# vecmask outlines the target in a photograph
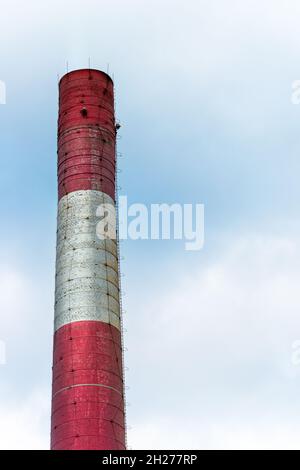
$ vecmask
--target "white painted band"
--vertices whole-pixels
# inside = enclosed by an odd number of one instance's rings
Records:
[[[57,237],[56,275],[55,304],[55,331],[62,326],[75,321],[83,321],[96,320],[111,324],[120,330],[119,282],[118,273],[117,245],[115,240],[108,240],[99,239],[96,232],[100,218],[95,215],[100,204],[109,204],[114,206],[114,200],[102,191],[86,190],[84,191],[76,191],[62,197],[58,204]]]

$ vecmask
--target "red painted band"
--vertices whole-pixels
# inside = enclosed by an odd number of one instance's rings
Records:
[[[122,371],[121,336],[118,329],[104,322],[90,321],[69,323],[56,331],[54,338],[53,375],[52,422],[51,439],[51,449],[125,449],[125,441],[124,407]]]
[[[113,83],[108,75],[99,71],[85,69],[72,72],[66,75],[61,79],[59,87],[59,105],[60,109],[58,123],[58,195],[59,199],[68,193],[79,190],[100,190],[115,199],[115,141],[116,135],[115,124]]]

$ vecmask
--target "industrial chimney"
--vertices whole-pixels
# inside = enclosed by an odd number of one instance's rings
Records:
[[[118,241],[114,239],[102,239],[97,236],[96,227],[98,222],[97,209],[101,204],[115,204],[116,130],[114,111],[114,89],[112,80],[106,73],[96,70],[85,69],[68,72],[59,82],[58,156],[58,203],[55,307],[51,429],[51,449],[57,450],[121,450],[126,448],[125,438],[124,389],[123,370],[118,253]]]

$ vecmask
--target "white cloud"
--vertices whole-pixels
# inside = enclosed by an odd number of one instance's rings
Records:
[[[90,55],[93,66],[105,68],[108,61],[116,75],[123,109],[133,134],[136,118],[145,129],[144,121],[152,112],[157,126],[163,130],[167,120],[172,134],[190,140],[195,158],[185,155],[198,178],[197,164],[208,178],[209,190],[217,194],[218,173],[229,179],[232,172],[237,172],[236,181],[254,183],[246,191],[260,194],[260,185],[267,190],[274,170],[288,177],[273,188],[272,198],[292,180],[288,142],[293,140],[293,133],[276,132],[277,127],[289,122],[290,112],[297,112],[290,104],[290,82],[297,78],[299,39],[299,1],[262,0],[190,1],[122,1],[100,2],[95,0],[39,2],[31,0],[23,4],[12,0],[2,7],[0,22],[4,80],[10,76],[9,87],[20,95],[11,95],[20,110],[20,103],[16,96],[35,98],[37,85],[44,91],[45,81],[65,72],[65,61],[69,59],[69,68],[86,66]],[[189,265],[178,264],[177,284],[167,292],[144,284],[138,293],[133,284],[126,287],[130,298],[128,328],[130,402],[129,422],[134,426],[129,438],[133,447],[281,447],[296,446],[300,430],[296,419],[299,370],[291,365],[292,343],[300,337],[299,303],[300,259],[298,241],[248,235],[245,239],[232,240],[228,249],[214,261],[201,265],[198,270],[189,273]],[[51,367],[51,360],[44,348],[51,348],[53,287],[40,279],[30,280],[32,273],[8,265],[0,270],[0,340],[6,340],[8,365],[0,369],[1,387],[10,383],[0,409],[0,423],[5,423],[9,431],[6,435],[3,426],[0,444],[11,448],[43,446],[49,437],[40,430],[37,410],[29,394],[23,393],[22,372],[29,383],[40,380],[41,371]],[[230,142],[229,146],[235,155],[233,160],[218,147],[218,137],[230,124],[238,140],[247,134],[255,137],[247,146],[253,154],[250,161],[255,180],[247,176],[249,155]],[[204,148],[199,149],[196,144],[206,140],[198,133],[205,125],[217,126],[216,135],[209,143],[216,149],[208,162],[197,156],[205,154]],[[177,140],[165,138],[169,149],[164,155],[154,149],[152,167],[159,170],[176,149]],[[284,149],[273,151],[264,148],[257,135],[265,139],[269,124],[272,143],[278,134],[284,138]],[[148,271],[163,284],[161,259],[153,261]],[[29,350],[38,354],[35,361],[45,358],[39,369],[31,367]],[[28,396],[25,402],[9,400],[12,389],[19,397]],[[280,110],[283,102],[291,110],[283,115]],[[263,166],[265,158],[273,159],[269,167]],[[145,298],[151,290],[153,299],[145,303]],[[23,112],[39,108],[37,102]],[[24,245],[24,251],[37,249]],[[149,143],[148,128],[145,140]],[[37,400],[38,409],[44,406]]]
[[[160,450],[164,449],[175,450],[181,450],[185,449],[192,450],[278,450],[282,449],[287,450],[299,449],[299,427],[288,424],[283,424],[269,419],[265,424],[263,421],[266,417],[262,412],[261,423],[250,421],[242,423],[237,420],[235,415],[233,418],[228,416],[226,423],[223,422],[215,416],[207,417],[201,420],[179,420],[173,417],[166,419],[162,419],[160,415],[151,418],[145,423],[138,423],[130,433],[131,448],[136,449],[145,449]]]
[[[12,262],[10,265],[6,263],[0,268],[0,306],[1,310],[0,321],[0,339],[7,342],[7,346],[14,345],[18,342],[20,347],[25,347],[30,350],[30,342],[28,341],[33,330],[33,325],[38,329],[48,329],[52,335],[53,321],[53,308],[54,288],[53,275],[50,284],[47,274],[39,279],[33,277],[31,272]],[[45,314],[40,313],[45,311]]]
[[[2,313],[0,319],[1,331],[14,327],[26,320],[24,316],[24,310],[29,308],[32,301],[32,295],[33,287],[30,282],[26,277],[26,276],[20,269],[13,266],[2,266],[0,273],[0,305]]]
[[[7,55],[24,41],[31,53],[42,46],[52,52],[59,48],[56,55],[68,54],[58,59],[63,67],[69,58],[70,68],[87,65],[88,57],[92,54],[92,61],[97,62],[101,56],[102,63],[106,68],[107,62],[112,61],[115,67],[128,65],[130,76],[138,75],[145,70],[153,68],[159,79],[164,71],[173,74],[178,66],[181,75],[184,71],[188,80],[194,76],[196,85],[210,77],[223,81],[224,75],[217,77],[216,73],[231,66],[232,59],[241,60],[241,54],[250,51],[243,49],[251,45],[258,45],[264,38],[265,44],[272,43],[276,46],[280,43],[282,48],[292,48],[296,50],[299,39],[298,15],[300,8],[297,0],[286,0],[284,7],[280,0],[246,0],[242,3],[236,0],[226,0],[217,3],[205,0],[190,0],[187,5],[180,0],[153,0],[151,4],[137,0],[102,2],[98,0],[67,0],[62,4],[57,0],[42,4],[34,0],[27,1],[26,6],[15,0],[11,0],[1,11],[1,34],[6,45]],[[99,55],[99,38],[101,38],[101,51]],[[127,49],[124,55],[124,43]],[[31,60],[27,55],[24,60]],[[37,35],[41,42],[37,43]]]
[[[2,266],[0,272],[0,342],[2,347],[1,351],[3,355],[0,359],[0,449],[36,449],[49,448],[50,404],[51,358],[50,354],[52,338],[52,305],[49,301],[52,295],[45,290],[42,279],[34,279],[17,264],[11,263]]]
[[[129,441],[132,448],[200,448],[256,448],[299,447],[298,438],[300,427],[295,416],[299,410],[297,388],[299,384],[300,370],[292,364],[292,343],[300,337],[300,300],[299,296],[300,274],[300,248],[297,241],[260,236],[248,236],[230,241],[230,247],[215,261],[199,267],[196,272],[185,273],[181,264],[176,285],[167,292],[155,290],[151,304],[130,304],[129,312],[140,312],[127,320],[129,332],[127,342],[130,346],[128,383],[136,388],[129,393],[129,400],[133,405],[129,409],[129,423],[133,426]]]
[[[37,389],[32,391],[29,396],[22,394],[16,402],[12,401],[8,399],[0,405],[0,450],[32,450],[49,449],[50,443],[50,430],[48,426],[50,410],[50,401],[49,390],[45,389]]]
[[[129,445],[134,448],[170,449],[225,448],[297,448],[300,429],[297,420],[299,410],[297,390],[300,378],[300,369],[292,364],[292,346],[295,340],[300,339],[300,302],[298,293],[300,282],[300,250],[296,240],[261,236],[232,239],[227,248],[193,272],[187,273],[182,264],[178,268],[177,280],[168,292],[156,290],[152,302],[145,303],[132,288],[129,310],[140,314],[127,316],[128,334],[125,341],[130,351],[127,361],[130,369],[126,382],[131,386],[129,394],[128,422],[133,427],[129,431]],[[11,383],[2,380],[2,394],[0,410],[0,448],[5,449],[30,449],[49,448],[50,388],[37,384],[26,393],[21,389],[11,396]],[[12,300],[8,280],[2,279],[6,286],[6,301],[9,306]],[[22,285],[20,275],[12,274],[8,278],[15,284]],[[30,334],[36,335],[37,329]]]

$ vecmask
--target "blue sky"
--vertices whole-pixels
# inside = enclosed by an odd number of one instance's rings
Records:
[[[129,445],[135,448],[299,448],[299,368],[292,364],[292,344],[300,338],[299,263],[300,144],[299,139],[300,106],[291,105],[292,82],[300,78],[300,7],[298,1],[257,0],[233,1],[125,1],[1,1],[0,25],[0,80],[6,81],[7,105],[0,105],[2,159],[1,194],[0,340],[6,343],[7,364],[0,366],[0,448],[48,448],[49,430],[56,212],[56,151],[57,77],[69,70],[86,67],[90,56],[92,68],[108,69],[115,76],[117,115],[122,124],[118,149],[122,154],[120,184],[130,202],[205,203],[205,246],[201,252],[186,252],[181,241],[126,241],[122,243],[125,316],[128,402]]]

